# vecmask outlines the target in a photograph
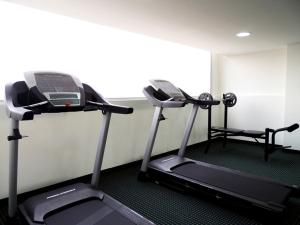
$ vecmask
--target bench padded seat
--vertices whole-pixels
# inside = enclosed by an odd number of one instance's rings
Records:
[[[247,130],[245,130],[241,133],[244,135],[248,137],[259,138],[263,137],[265,135],[265,131],[248,130]]]
[[[232,128],[216,127],[212,127],[211,129],[212,131],[223,132],[236,134],[241,133],[245,130]]]

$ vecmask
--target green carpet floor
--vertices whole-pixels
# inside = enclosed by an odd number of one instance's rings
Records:
[[[104,171],[102,175],[101,185],[101,189],[118,200],[157,224],[164,225],[232,225],[236,224],[241,225],[253,225],[264,224],[272,218],[263,218],[263,220],[256,218],[255,213],[250,210],[241,210],[236,207],[229,207],[225,204],[221,204],[201,196],[196,197],[189,195],[149,182],[138,182],[136,178],[139,170],[140,162],[138,163],[133,163],[127,166]],[[231,142],[223,149],[220,140],[212,144],[208,154],[203,154],[205,143],[197,145],[189,149],[187,156],[191,158],[247,172],[258,175],[267,177],[290,184],[300,184],[300,154],[286,153],[278,151],[270,156],[270,162],[263,162],[263,148],[257,145],[240,142]],[[283,216],[267,224],[300,225],[300,201],[297,199],[291,199],[288,204],[288,210]],[[0,225],[7,225],[7,200],[2,200],[0,207]]]

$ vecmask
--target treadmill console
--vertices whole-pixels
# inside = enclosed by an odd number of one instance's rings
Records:
[[[43,96],[53,107],[76,107],[81,106],[82,99],[82,95],[80,89],[82,89],[82,85],[80,81],[76,78],[70,75],[61,73],[49,72],[30,72],[25,74],[25,81],[28,87],[32,90],[37,90],[38,94]]]
[[[158,91],[161,91],[169,96],[170,96],[171,100],[180,101],[185,101],[186,99],[181,90],[176,87],[171,83],[169,81],[163,80],[150,80],[150,82],[154,88]]]

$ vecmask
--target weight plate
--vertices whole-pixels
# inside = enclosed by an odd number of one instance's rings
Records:
[[[204,101],[212,101],[213,99],[212,95],[209,93],[205,93],[207,92],[200,94],[200,96],[198,98],[199,100]],[[209,105],[200,105],[200,108],[204,109],[208,109],[209,107]]]
[[[228,93],[223,94],[223,104],[228,107],[233,107],[237,102],[237,98],[235,94],[230,92]]]

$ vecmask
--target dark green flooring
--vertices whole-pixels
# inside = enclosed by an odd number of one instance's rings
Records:
[[[138,182],[136,178],[137,176],[140,164],[134,163],[128,166],[106,171],[102,174],[101,189],[123,203],[157,224],[166,225],[219,225],[217,224],[228,225],[238,224],[241,225],[253,225],[264,224],[272,217],[267,214],[263,220],[256,218],[256,214],[251,210],[241,210],[236,207],[229,207],[225,204],[221,204],[202,197],[197,198],[148,182]],[[203,154],[204,144],[200,144],[189,150],[187,156],[191,158],[248,172],[254,174],[269,177],[290,184],[300,184],[300,154],[284,153],[279,151],[271,155],[271,160],[267,163],[263,161],[263,147],[256,145],[236,142],[228,143],[227,147],[223,150],[221,142],[215,142],[211,147],[207,155]],[[272,221],[268,224],[296,225],[300,225],[300,201],[293,199],[288,203],[289,207],[286,213],[282,217]],[[7,224],[6,216],[7,206],[2,199],[0,209],[0,224]]]

